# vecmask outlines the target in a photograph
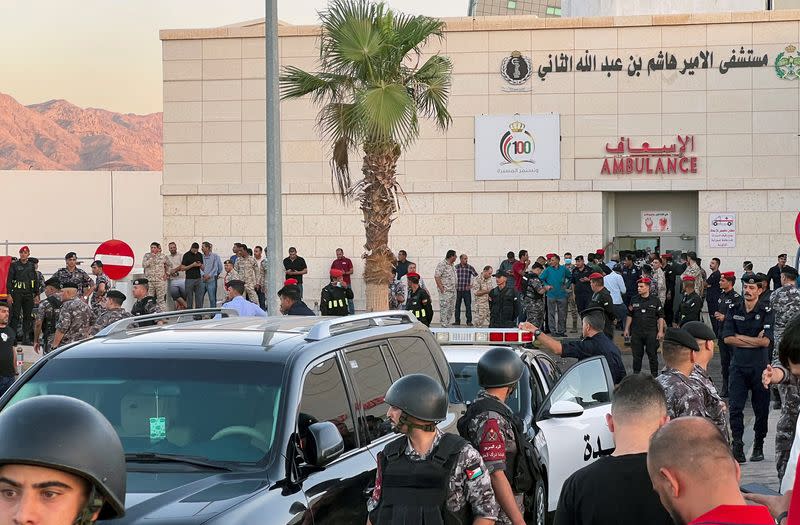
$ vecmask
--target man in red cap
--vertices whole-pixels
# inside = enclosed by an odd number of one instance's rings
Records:
[[[8,302],[12,307],[10,325],[17,335],[17,342],[21,342],[26,345],[32,344],[31,338],[32,330],[32,312],[34,301],[34,297],[38,297],[41,292],[38,288],[35,264],[29,259],[30,251],[26,245],[19,249],[19,258],[10,265],[7,278]],[[23,329],[19,331],[20,317],[21,317]]]
[[[731,348],[726,344],[721,336],[721,333],[729,308],[735,304],[738,304],[742,299],[741,295],[735,290],[736,275],[734,271],[721,272],[720,283],[721,293],[718,299],[718,305],[714,313],[714,317],[717,322],[716,327],[716,332],[720,354],[721,369],[722,375],[722,383],[720,395],[725,398],[728,398],[729,375],[732,352]]]
[[[343,277],[344,273],[341,269],[333,268],[330,271],[330,283],[322,289],[321,293],[320,308],[321,315],[326,316],[345,316],[349,314],[349,304],[353,299],[354,295],[351,289],[344,284]]]
[[[629,313],[627,317],[623,337],[630,337],[633,360],[633,373],[637,374],[641,372],[643,356],[647,353],[651,375],[656,378],[659,369],[657,351],[659,342],[664,336],[665,326],[663,306],[658,298],[651,291],[651,279],[646,276],[637,280],[637,290],[638,294],[632,297],[628,307]]]
[[[675,323],[675,326],[682,326],[686,323],[692,321],[699,321],[702,304],[702,299],[695,291],[695,284],[696,278],[685,273],[681,276],[683,291],[683,297],[679,306],[678,313],[678,318]]]

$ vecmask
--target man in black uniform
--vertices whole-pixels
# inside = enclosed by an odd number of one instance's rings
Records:
[[[614,384],[618,384],[627,373],[619,350],[611,339],[604,334],[605,318],[604,309],[599,307],[591,307],[581,313],[582,319],[582,339],[578,341],[563,342],[553,338],[541,332],[539,328],[529,323],[520,323],[519,329],[532,332],[535,338],[548,350],[563,357],[571,357],[579,360],[601,355],[606,358],[613,378]]]
[[[729,271],[721,274],[720,285],[721,292],[718,301],[718,305],[715,310],[714,317],[717,323],[716,333],[719,347],[722,378],[722,384],[720,393],[721,397],[727,398],[729,389],[729,378],[732,350],[724,341],[722,334],[722,329],[729,310],[734,305],[742,301],[741,295],[735,289],[735,283],[736,279],[735,272]]]
[[[678,311],[678,318],[675,324],[676,328],[682,326],[686,323],[692,321],[699,321],[702,304],[702,299],[695,291],[695,277],[688,275],[681,275],[683,291],[683,296]]]
[[[720,265],[720,261],[717,257],[711,259],[710,268],[711,272],[706,279],[705,296],[707,307],[712,329],[717,333],[719,329],[717,320],[714,315],[719,305],[719,298],[721,294],[720,282],[721,280],[721,274],[719,270]]]
[[[368,525],[421,524],[439,523],[457,525],[493,525],[497,517],[498,509],[487,469],[478,452],[462,437],[440,431],[435,424],[447,418],[448,408],[447,394],[438,382],[423,374],[411,374],[398,379],[388,390],[384,399],[390,407],[387,414],[395,431],[402,434],[386,445],[378,455],[375,487],[368,502]]]
[[[771,284],[771,289],[774,290],[781,288],[781,273],[786,264],[787,260],[787,254],[783,253],[778,256],[777,264],[769,269],[767,274],[768,282],[769,287]]]
[[[159,305],[157,299],[149,294],[149,280],[145,278],[139,278],[132,282],[132,288],[133,296],[136,300],[131,310],[132,316],[139,316],[163,312]],[[140,323],[140,326],[149,326],[156,323],[149,321]]]
[[[9,304],[0,301],[0,396],[14,383],[16,378],[14,345],[16,338],[16,334],[12,327],[8,325],[10,314]]]
[[[12,309],[10,324],[17,335],[17,343],[21,342],[26,345],[33,344],[30,340],[32,329],[32,312],[35,298],[41,293],[37,286],[37,277],[34,263],[29,259],[30,251],[26,245],[19,249],[19,258],[10,265],[8,272],[6,288],[8,292],[8,301]],[[18,327],[22,320],[22,330]]]
[[[52,277],[46,281],[44,286],[46,298],[40,302],[37,308],[34,330],[34,351],[38,354],[43,345],[45,355],[51,351],[62,302],[61,289],[61,282],[56,278]],[[40,342],[40,336],[44,340]]]
[[[671,253],[665,253],[661,256],[666,285],[666,298],[664,306],[665,312],[665,319],[668,326],[673,326],[674,316],[673,306],[675,283],[675,274],[672,257]]]
[[[346,286],[343,281],[343,271],[339,269],[333,268],[330,271],[330,283],[322,289],[321,294],[320,307],[321,315],[326,316],[344,316],[349,315],[349,302],[353,300],[354,296],[352,289]]]
[[[571,274],[575,299],[575,303],[579,312],[585,310],[589,306],[593,293],[590,283],[590,275],[594,272],[584,262],[584,258],[581,254],[575,257],[575,264]]]
[[[659,341],[664,337],[665,325],[663,306],[658,298],[651,291],[651,278],[643,277],[637,283],[638,295],[633,296],[628,308],[629,313],[623,335],[630,338],[633,357],[633,374],[639,374],[642,367],[643,355],[647,353],[651,375],[656,378],[659,369],[657,352]]]
[[[519,307],[517,294],[513,287],[508,285],[508,273],[499,269],[494,276],[496,280],[497,286],[490,291],[489,298],[491,312],[490,319],[490,328],[512,328],[516,326],[519,313]]]
[[[755,418],[755,437],[751,461],[763,461],[763,442],[767,432],[770,395],[768,390],[763,387],[760,376],[769,363],[769,349],[773,336],[773,322],[774,316],[768,304],[760,300],[762,293],[769,284],[754,274],[744,282],[744,301],[733,304],[726,314],[721,336],[732,351],[732,359],[729,388],[730,398],[730,423],[733,440],[733,455],[740,464],[746,461],[742,439],[744,430],[743,409],[750,391]]]
[[[605,318],[603,333],[613,341],[616,319],[616,315],[614,309],[613,299],[610,293],[604,286],[604,276],[600,273],[593,273],[589,275],[591,289],[593,292],[587,310],[591,308],[602,308]]]
[[[622,269],[621,273],[625,284],[626,291],[623,295],[623,301],[627,308],[631,299],[635,294],[636,284],[641,276],[641,272],[634,264],[634,256],[629,253],[624,256],[622,264]]]
[[[429,327],[433,317],[433,310],[430,296],[426,290],[419,284],[420,278],[419,274],[413,272],[406,274],[410,289],[408,294],[408,298],[405,309],[411,312],[421,322]]]

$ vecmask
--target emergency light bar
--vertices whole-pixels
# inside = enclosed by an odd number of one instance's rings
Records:
[[[490,343],[523,344],[532,343],[534,338],[531,332],[514,329],[504,329],[496,328],[492,329],[468,328],[430,328],[431,332],[436,336],[436,339],[439,344],[473,344]]]

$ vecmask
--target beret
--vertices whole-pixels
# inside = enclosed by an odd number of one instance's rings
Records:
[[[682,328],[695,338],[708,341],[711,340],[716,340],[717,337],[711,327],[700,321],[692,321],[683,325]]]
[[[664,341],[673,343],[690,349],[694,351],[699,351],[699,346],[695,338],[687,331],[681,328],[668,327],[665,332]]]
[[[598,272],[594,272],[588,276],[590,280],[591,279],[603,279],[604,277],[604,275]]]
[[[134,285],[144,285],[149,284],[149,280],[146,278],[138,278],[140,279],[136,279],[131,283]]]

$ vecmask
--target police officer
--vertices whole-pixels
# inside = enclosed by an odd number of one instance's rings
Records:
[[[699,321],[702,304],[702,299],[695,291],[695,283],[696,279],[694,276],[685,274],[681,276],[683,294],[678,311],[678,318],[675,324],[676,327],[682,326],[686,323],[692,321]]]
[[[37,308],[35,325],[34,330],[34,351],[39,354],[41,347],[40,336],[43,338],[45,355],[53,349],[53,340],[62,303],[61,284],[59,280],[55,278],[50,278],[45,283],[45,291],[46,299],[39,304]]]
[[[657,296],[651,292],[651,286],[652,280],[648,277],[642,277],[637,282],[637,288],[638,294],[633,296],[628,307],[629,313],[627,317],[623,337],[630,337],[633,360],[633,373],[637,375],[641,370],[644,353],[647,354],[652,377],[658,376],[658,359],[657,352],[659,341],[664,337],[665,323],[663,306]]]
[[[95,320],[95,316],[90,306],[78,297],[78,285],[74,282],[62,283],[62,305],[60,309],[53,342],[53,349],[57,348],[62,345],[67,344],[90,337],[90,330]]]
[[[519,307],[517,294],[513,287],[508,284],[508,273],[502,270],[498,270],[494,275],[496,280],[497,286],[490,291],[489,298],[491,311],[490,320],[490,327],[495,328],[512,328],[516,326],[519,315]]]
[[[133,296],[136,300],[131,310],[132,316],[139,316],[160,313],[164,311],[155,297],[149,294],[149,280],[146,278],[140,278],[132,281],[132,288]],[[141,326],[147,326],[155,324],[151,321],[141,322]]]
[[[721,336],[732,351],[729,384],[730,419],[733,441],[733,453],[738,462],[742,463],[746,462],[742,439],[744,430],[743,409],[750,391],[755,417],[755,437],[751,461],[763,461],[763,443],[767,430],[770,397],[769,390],[764,389],[761,383],[761,374],[769,362],[769,349],[773,336],[773,311],[760,298],[768,284],[754,274],[744,280],[744,300],[731,306],[726,315]]]
[[[726,442],[730,443],[730,431],[728,423],[727,406],[718,392],[707,370],[708,365],[713,357],[716,336],[711,327],[700,321],[691,321],[682,328],[694,337],[698,345],[698,350],[694,355],[694,365],[689,377],[703,385],[705,392],[708,397],[706,407],[709,417],[725,436]]]
[[[80,299],[85,301],[94,284],[92,280],[86,272],[77,266],[78,263],[77,254],[71,251],[65,254],[65,266],[52,275],[59,280],[63,289],[68,284],[72,284],[77,287],[78,293],[77,295]]]
[[[126,467],[123,449],[117,434],[106,418],[92,406],[75,398],[53,395],[47,395],[26,399],[4,409],[0,416],[0,490],[4,494],[0,508],[0,524],[27,524],[36,522],[34,516],[47,518],[46,523],[54,525],[89,525],[99,519],[111,520],[125,516]]]
[[[433,310],[430,296],[424,288],[419,285],[420,277],[418,273],[411,272],[406,275],[409,286],[408,299],[405,306],[406,310],[411,311],[414,316],[421,322],[429,327],[433,317]]]
[[[498,509],[487,468],[481,456],[464,438],[438,430],[436,424],[446,418],[448,409],[447,394],[438,382],[423,374],[410,374],[399,379],[389,388],[384,399],[390,407],[387,414],[395,431],[403,435],[388,443],[378,455],[378,470],[375,487],[368,503],[369,516],[367,522],[375,525],[418,524],[472,524],[491,525],[497,517]]]
[[[741,295],[735,289],[736,276],[734,271],[729,271],[721,273],[720,282],[721,293],[718,299],[718,306],[714,314],[717,324],[717,332],[718,344],[720,352],[720,358],[722,378],[722,385],[720,391],[720,395],[724,398],[728,397],[729,376],[732,351],[721,336],[722,330],[728,311],[732,305],[742,301]]]
[[[322,316],[344,316],[349,315],[349,302],[353,300],[354,296],[352,289],[346,286],[343,281],[344,271],[335,268],[330,270],[330,283],[323,288],[321,292],[320,309]]]
[[[30,251],[26,245],[19,249],[19,258],[11,263],[8,270],[6,288],[8,292],[8,302],[12,308],[10,325],[17,334],[17,343],[21,342],[26,345],[31,344],[30,335],[32,328],[32,313],[34,302],[34,298],[42,292],[37,287],[37,277],[34,263],[29,259]],[[22,321],[22,331],[19,330],[20,321]]]
[[[524,364],[519,356],[510,348],[496,347],[485,352],[478,361],[477,369],[478,381],[482,389],[475,400],[458,422],[459,433],[471,443],[479,452],[486,464],[495,496],[500,507],[497,524],[524,525],[523,494],[531,488],[519,485],[528,481],[518,477],[520,467],[525,465],[525,455],[521,453],[525,438],[520,425],[505,402],[515,389],[523,373]]]
[[[591,297],[587,310],[591,308],[601,308],[605,316],[605,321],[603,333],[613,340],[614,336],[614,329],[616,321],[613,299],[609,291],[604,287],[604,277],[602,273],[596,272],[589,275],[590,284],[593,294]]]
[[[123,306],[126,296],[118,290],[113,289],[106,292],[103,306],[91,330],[91,335],[95,335],[101,330],[119,320],[131,317],[131,314],[124,309]]]
[[[523,307],[525,311],[527,321],[537,326],[543,326],[545,315],[545,287],[540,277],[544,268],[539,262],[534,262],[531,267],[530,271],[523,274]]]
[[[666,285],[666,298],[664,306],[665,310],[665,319],[668,326],[672,326],[674,321],[674,312],[673,303],[675,291],[675,267],[674,269],[672,254],[668,253],[661,254],[661,257]]]

